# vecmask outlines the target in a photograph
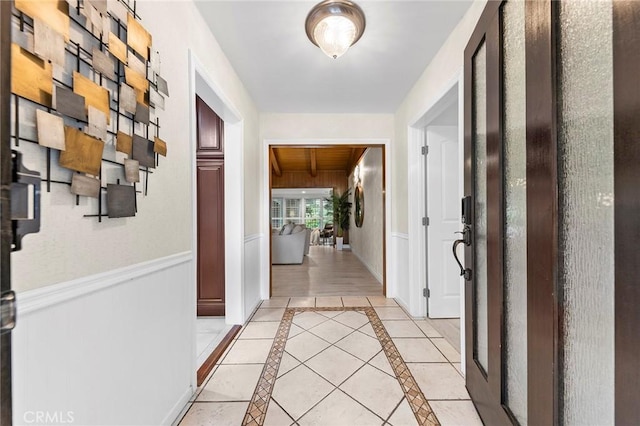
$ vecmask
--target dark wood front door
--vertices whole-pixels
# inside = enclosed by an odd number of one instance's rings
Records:
[[[501,319],[503,312],[503,252],[501,244],[503,233],[503,181],[501,124],[499,87],[501,75],[499,67],[501,54],[499,3],[490,1],[465,52],[465,195],[470,195],[473,202],[472,217],[467,219],[472,244],[465,249],[466,266],[472,271],[465,288],[466,312],[466,377],[467,387],[485,424],[497,425],[510,423],[506,410],[502,408],[501,400],[503,377],[503,358],[501,348],[504,342]]]
[[[640,119],[640,85],[636,82],[640,61],[640,1],[583,2],[571,0],[509,1],[488,3],[465,51],[465,195],[471,197],[473,207],[469,226],[471,243],[465,250],[465,266],[471,270],[466,286],[466,386],[485,424],[640,424],[640,371],[637,354],[640,347],[640,251],[637,247],[640,236]]]
[[[196,106],[197,118],[198,143],[196,155],[197,177],[197,233],[198,237],[197,252],[197,315],[202,316],[225,316],[225,264],[224,199],[224,177],[223,122],[203,100],[198,97]]]

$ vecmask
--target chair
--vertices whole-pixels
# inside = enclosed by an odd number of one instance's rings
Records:
[[[327,242],[329,242],[329,245],[333,245],[333,223],[326,223],[324,227],[321,231],[320,236],[322,240],[322,245],[327,245]]]

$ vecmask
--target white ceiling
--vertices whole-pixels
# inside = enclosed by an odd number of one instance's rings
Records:
[[[335,60],[328,57],[307,39],[304,26],[305,16],[317,1],[300,0],[294,1],[233,1],[211,0],[195,2],[234,68],[260,110],[264,112],[319,113],[394,113],[404,98],[470,5],[471,1],[454,0],[414,1],[398,0],[388,1],[358,0],[366,15],[367,25],[364,35],[345,55]]]

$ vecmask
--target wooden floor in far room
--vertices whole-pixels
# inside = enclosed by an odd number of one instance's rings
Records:
[[[272,297],[287,296],[372,296],[382,295],[382,286],[359,259],[350,251],[339,251],[331,246],[310,246],[310,252],[301,265],[272,265]]]

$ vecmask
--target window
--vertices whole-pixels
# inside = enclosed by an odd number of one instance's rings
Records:
[[[280,199],[272,199],[271,212],[271,219],[272,225],[271,225],[273,229],[280,229],[283,225],[283,199],[279,198]]]
[[[321,199],[305,199],[305,224],[307,228],[319,228],[322,221],[321,210]]]
[[[272,229],[280,229],[285,223],[305,224],[306,227],[312,229],[319,228],[323,228],[325,224],[333,222],[333,207],[331,202],[327,201],[323,198],[284,198],[273,198],[271,206],[271,223]]]
[[[301,220],[300,208],[302,199],[285,199],[286,205],[286,218],[287,222],[296,223],[301,223],[300,218]]]
[[[325,199],[322,200],[323,208],[323,221],[322,227],[324,227],[324,224],[329,223],[333,223],[333,203],[329,200],[329,201]]]

